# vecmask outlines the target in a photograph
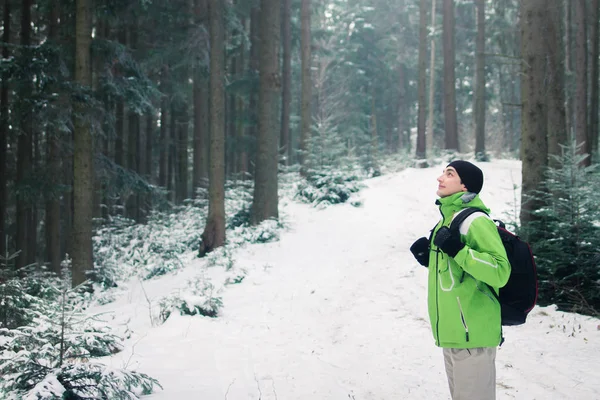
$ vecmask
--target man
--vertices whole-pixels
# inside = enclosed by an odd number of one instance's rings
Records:
[[[442,217],[430,236],[433,240],[422,237],[411,246],[411,250],[418,262],[429,269],[428,290],[428,308],[433,335],[437,346],[442,347],[450,391],[453,400],[494,400],[496,380],[495,364],[496,348],[502,340],[500,305],[492,290],[498,294],[498,289],[507,283],[510,273],[510,265],[495,224],[486,214],[477,212],[467,217],[460,227],[460,231],[452,231],[448,228],[454,216],[467,207],[475,207],[489,214],[488,209],[478,196],[483,184],[483,173],[478,167],[467,161],[457,160],[449,164],[438,179],[437,201]]]

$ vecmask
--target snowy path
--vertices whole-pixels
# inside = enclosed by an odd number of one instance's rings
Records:
[[[439,215],[434,205],[437,169],[411,170],[370,180],[368,188],[361,193],[364,204],[360,209],[343,204],[320,211],[293,202],[285,206],[291,228],[277,243],[250,246],[235,254],[236,268],[249,271],[242,284],[230,286],[223,294],[223,315],[216,319],[172,316],[165,324],[140,332],[145,323],[132,322],[135,332],[129,344],[136,346],[109,360],[115,366],[127,365],[159,379],[164,388],[148,399],[308,400],[313,399],[389,400],[394,399],[449,399],[441,353],[433,344],[426,312],[426,271],[414,261],[407,248],[414,239],[427,233]],[[536,308],[527,325],[506,331],[507,342],[498,352],[498,399],[600,399],[600,321]],[[512,181],[519,177],[517,162],[487,164],[483,199],[499,217],[509,206],[505,204],[512,196]],[[155,297],[190,273],[143,284],[146,292]],[[202,269],[204,261],[196,260],[188,269]],[[129,299],[129,307],[139,301],[139,293]],[[148,318],[139,311],[138,319]]]

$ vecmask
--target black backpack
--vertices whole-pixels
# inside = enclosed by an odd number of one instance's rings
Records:
[[[511,273],[507,284],[499,290],[499,296],[492,288],[491,292],[497,297],[501,306],[501,317],[502,325],[508,326],[524,324],[528,314],[536,304],[538,289],[536,265],[529,244],[507,230],[504,223],[498,220],[494,220],[498,225],[497,229],[506,251],[511,268]],[[476,212],[486,213],[478,208],[466,208],[457,215],[452,222],[449,228],[459,230],[461,224],[467,217]]]

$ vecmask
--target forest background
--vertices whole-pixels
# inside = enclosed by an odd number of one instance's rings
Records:
[[[600,305],[599,180],[597,172],[599,97],[599,0],[251,0],[175,0],[171,1],[73,0],[3,0],[0,78],[0,246],[3,293],[7,293],[7,282],[24,281],[43,270],[68,278],[73,288],[89,282],[110,288],[112,268],[95,250],[94,238],[107,229],[145,223],[165,213],[174,214],[191,205],[206,211],[204,230],[188,242],[203,256],[226,244],[228,229],[277,220],[281,174],[295,173],[305,182],[297,195],[314,202],[346,202],[353,181],[382,174],[381,164],[428,166],[435,159],[466,157],[484,162],[492,157],[521,159],[522,183],[513,227],[532,244],[540,269],[540,303],[597,316]],[[242,191],[253,199],[248,206],[226,212],[225,199],[230,191]],[[0,328],[14,328],[25,322],[4,309]]]

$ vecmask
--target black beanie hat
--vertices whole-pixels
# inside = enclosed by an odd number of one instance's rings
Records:
[[[478,193],[481,191],[484,179],[482,171],[478,167],[471,163],[467,161],[461,160],[456,160],[449,163],[447,167],[453,167],[457,172],[462,182],[465,186],[469,192]]]

